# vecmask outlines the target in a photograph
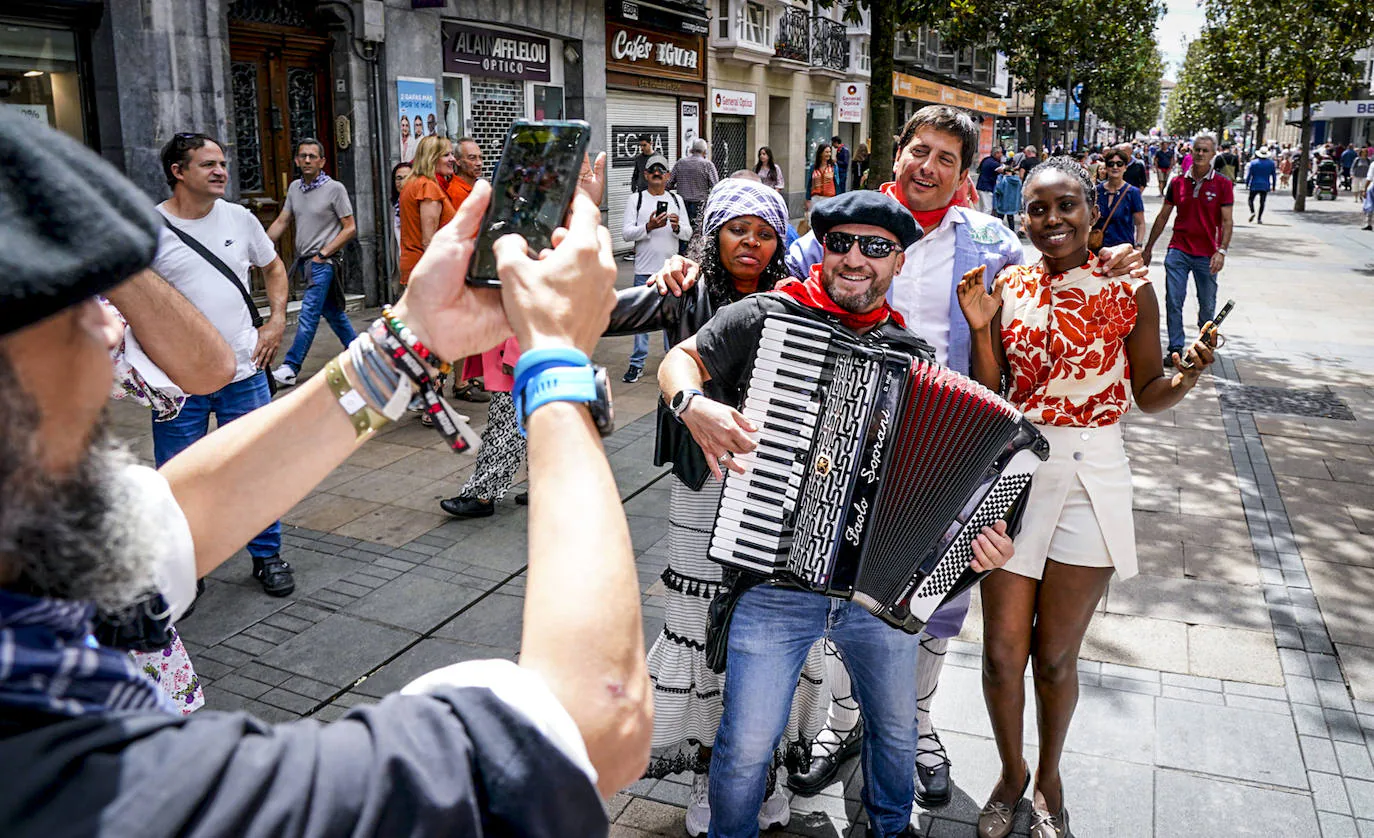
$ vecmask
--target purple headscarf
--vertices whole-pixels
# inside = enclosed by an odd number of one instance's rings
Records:
[[[786,237],[788,222],[787,206],[777,191],[758,182],[742,179],[728,178],[718,182],[709,194],[703,216],[702,233],[707,236],[713,235],[727,222],[740,216],[757,216],[774,228],[780,238]]]

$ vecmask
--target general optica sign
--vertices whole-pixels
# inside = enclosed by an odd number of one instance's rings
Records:
[[[483,77],[541,81],[550,81],[550,44],[549,39],[446,22],[443,26],[443,56],[445,72]]]

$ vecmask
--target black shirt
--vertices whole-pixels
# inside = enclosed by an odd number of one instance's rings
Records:
[[[647,161],[653,155],[641,153],[634,158],[634,167],[632,172],[631,189],[632,192],[639,192],[647,189],[647,184],[644,175]]]
[[[1148,186],[1148,175],[1145,165],[1138,160],[1134,159],[1127,166],[1123,177],[1126,182],[1142,190]]]
[[[584,773],[531,723],[484,687],[445,687],[429,695],[394,695],[373,706],[356,707],[332,724],[306,720],[272,726],[242,713],[201,711],[187,717],[161,713],[126,712],[16,725],[10,717],[0,728],[0,761],[7,777],[0,785],[0,823],[7,838],[63,836],[232,836],[238,838],[357,836],[606,836],[609,827],[599,795]]]
[[[743,388],[747,385],[765,320],[768,315],[784,313],[811,317],[837,327],[838,319],[824,312],[807,308],[778,291],[753,295],[720,309],[698,332],[696,338],[697,351],[710,377],[711,397],[737,408],[743,401]],[[904,352],[925,360],[934,360],[934,352],[929,344],[890,319],[861,337],[844,330],[850,336],[857,340]]]

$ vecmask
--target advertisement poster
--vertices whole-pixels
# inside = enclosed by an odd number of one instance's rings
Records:
[[[756,98],[753,92],[713,89],[712,113],[720,114],[754,116],[756,108]]]
[[[679,148],[684,158],[689,152],[692,142],[701,136],[700,115],[700,103],[693,101],[681,101],[680,107],[681,144]]]
[[[837,101],[838,121],[842,123],[862,123],[864,114],[866,86],[864,83],[852,82],[841,82],[837,87],[838,92]]]
[[[425,136],[439,134],[439,128],[435,84],[433,79],[398,77],[396,82],[398,107],[400,159],[403,163],[412,161],[419,141]]]

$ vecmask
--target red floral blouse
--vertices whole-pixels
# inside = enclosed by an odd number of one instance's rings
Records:
[[[1045,425],[1091,427],[1115,424],[1132,404],[1130,369],[1124,342],[1134,327],[1138,310],[1134,294],[1146,281],[1127,276],[1107,278],[1088,264],[1055,276],[1048,274],[1041,263],[1008,267],[1000,276],[1005,280],[1001,314],[1001,338],[1012,376],[1010,399],[1030,421]]]

